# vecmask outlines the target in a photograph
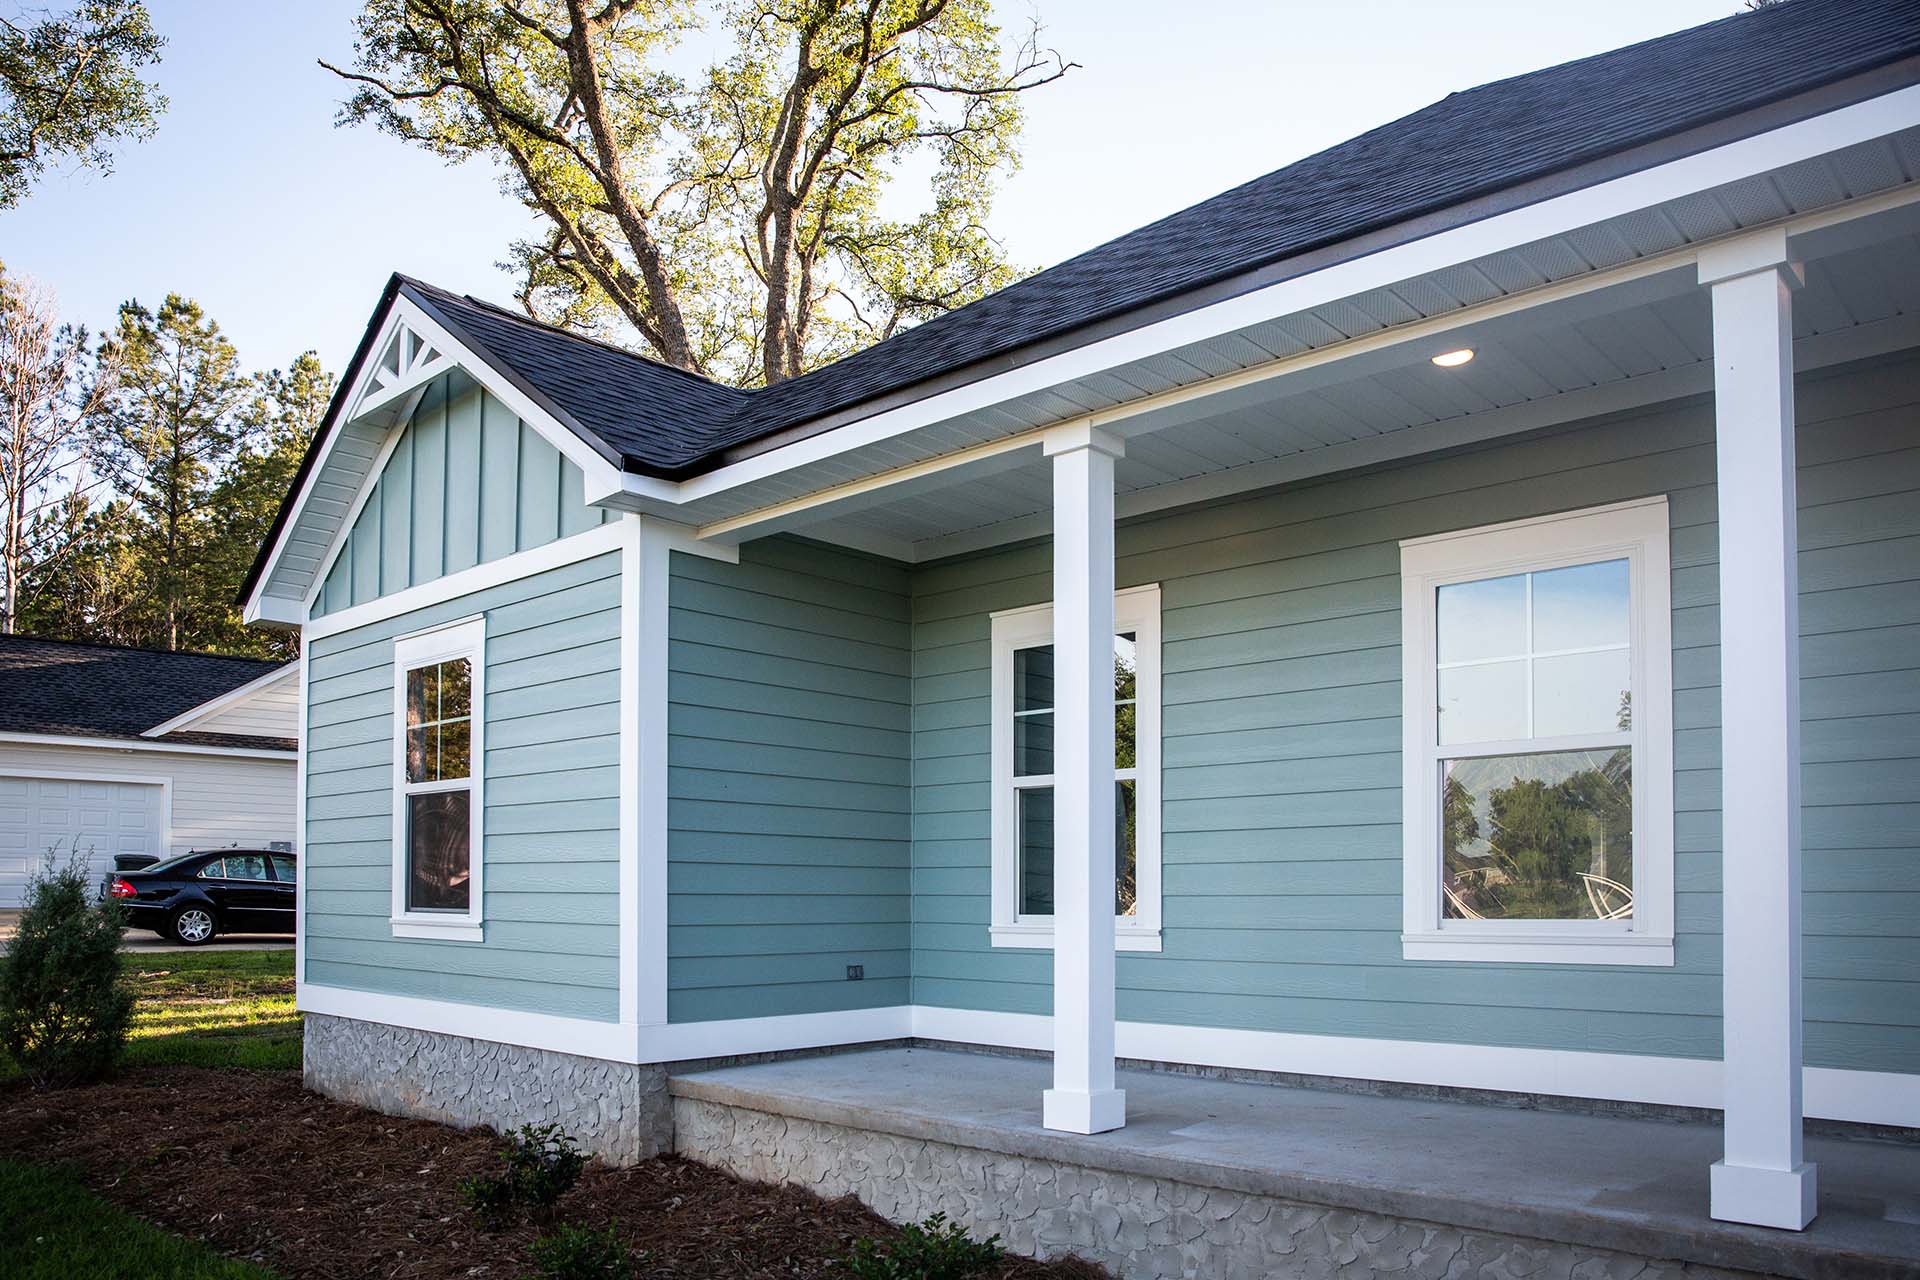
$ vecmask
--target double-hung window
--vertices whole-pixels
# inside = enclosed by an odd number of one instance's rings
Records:
[[[1402,542],[1404,954],[1411,959],[1630,964],[1672,964],[1673,880],[1670,601],[1667,503],[1659,498]]]
[[[1054,765],[1053,610],[1045,604],[992,615],[992,939],[994,946],[1049,947],[1052,943],[1054,904]],[[1119,950],[1159,951],[1161,920],[1160,803],[1160,599],[1157,585],[1116,592],[1112,711],[1115,727],[1115,773],[1116,945]]]
[[[475,618],[396,640],[394,648],[394,779],[392,929],[395,936],[477,941],[482,937],[481,852],[485,621]]]

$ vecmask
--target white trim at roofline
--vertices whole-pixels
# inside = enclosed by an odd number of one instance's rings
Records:
[[[623,491],[637,498],[683,503],[710,496],[930,424],[1269,320],[1574,230],[1920,125],[1920,86],[1911,86],[1526,206],[1357,257],[951,389],[674,484],[622,473]]]
[[[282,665],[251,681],[188,710],[173,718],[142,733],[142,737],[154,739],[185,728],[214,715],[241,700],[263,690],[273,683],[294,677],[298,672],[298,665]]]
[[[120,751],[159,752],[190,755],[208,755],[273,760],[292,763],[299,753],[289,750],[211,746],[154,741],[35,733],[0,732],[0,744],[51,745],[81,747]]]
[[[151,786],[161,787],[161,847],[154,852],[163,859],[169,856],[173,843],[173,781],[170,776],[108,773],[93,771],[73,771],[32,768],[14,768],[0,765],[0,776],[11,778],[30,778],[38,780],[107,782]]]
[[[323,638],[362,627],[595,556],[623,550],[627,534],[625,520],[614,520],[591,529],[384,596],[306,622],[302,633],[309,639]],[[700,542],[688,528],[668,521],[641,518],[648,535],[673,549],[737,564],[738,548]]]
[[[1127,1059],[1398,1083],[1714,1109],[1720,1107],[1722,1063],[1712,1059],[1316,1035],[1121,1021],[1117,1023],[1117,1053]],[[623,1062],[664,1063],[755,1053],[869,1043],[907,1037],[1046,1052],[1051,1048],[1051,1017],[913,1005],[648,1027],[350,990],[302,982],[296,1000],[301,1010]],[[1809,1067],[1804,1072],[1808,1117],[1920,1128],[1920,1074]]]
[[[435,377],[455,365],[497,398],[584,472],[587,492],[618,490],[618,468],[453,335],[402,292],[396,291],[381,328],[369,350],[373,356],[340,399],[344,411],[325,440],[294,502],[291,518],[283,525],[243,610],[244,622],[279,621],[297,625],[300,619],[286,619],[284,608],[267,609],[267,591],[300,516],[346,430],[378,368],[379,360],[403,324],[428,342],[452,364],[435,366]],[[347,517],[333,535],[304,599],[310,612],[314,589],[323,582],[372,485],[411,413],[402,413],[383,441],[371,471],[362,479]],[[428,383],[422,382],[412,389],[420,392]]]

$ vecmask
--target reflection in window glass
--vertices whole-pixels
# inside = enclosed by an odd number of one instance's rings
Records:
[[[407,781],[418,783],[464,778],[470,775],[469,745],[471,720],[471,661],[463,657],[411,670],[407,674],[406,740]]]
[[[265,856],[260,854],[229,854],[224,858],[225,866],[224,877],[228,879],[264,881],[269,878],[267,869]]]
[[[1018,828],[1020,913],[1024,915],[1051,915],[1054,908],[1053,863],[1053,830],[1054,808],[1052,788],[1036,787],[1021,790],[1018,794]]]
[[[1521,920],[1621,920],[1631,918],[1633,905],[1632,750],[1624,746],[1615,749],[1453,759],[1442,762],[1443,914],[1450,919]]]
[[[408,796],[409,874],[408,909],[465,911],[469,907],[468,886],[470,871],[470,793],[464,789],[416,794]]]

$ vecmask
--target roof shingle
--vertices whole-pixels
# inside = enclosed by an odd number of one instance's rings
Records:
[[[0,635],[0,731],[71,736],[137,739],[152,728],[286,665],[255,659],[86,644],[16,635]],[[296,744],[286,740],[187,732],[164,739],[195,745],[243,746],[293,750]]]

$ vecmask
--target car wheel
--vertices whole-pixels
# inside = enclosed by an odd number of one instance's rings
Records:
[[[170,937],[183,944],[191,946],[203,945],[212,940],[218,930],[211,908],[194,903],[180,909],[171,916]]]

